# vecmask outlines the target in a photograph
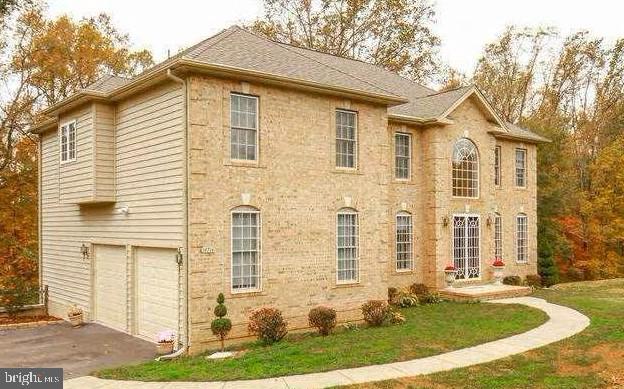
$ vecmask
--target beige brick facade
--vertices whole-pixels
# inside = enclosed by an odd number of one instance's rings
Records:
[[[388,287],[423,282],[432,287],[443,287],[443,267],[452,260],[452,227],[442,222],[458,213],[480,214],[481,281],[491,280],[489,264],[493,258],[494,227],[486,222],[498,211],[503,217],[503,256],[508,264],[507,273],[523,275],[536,273],[536,201],[535,146],[496,138],[488,132],[497,129],[486,118],[479,104],[469,98],[451,113],[452,124],[433,127],[418,127],[389,122],[386,106],[262,85],[192,75],[188,80],[190,170],[189,205],[190,264],[189,319],[191,352],[202,351],[215,340],[210,331],[216,295],[223,291],[234,327],[232,338],[246,336],[246,316],[255,306],[270,305],[281,309],[293,329],[306,327],[308,309],[321,304],[337,308],[341,321],[358,318],[360,305],[368,299],[385,299]],[[262,217],[261,291],[252,293],[233,293],[231,287],[231,209],[243,205],[257,207]],[[229,158],[231,92],[245,93],[259,97],[259,156],[257,162],[235,163]],[[336,279],[336,213],[345,206],[357,210],[359,217],[359,283],[338,286]],[[470,138],[478,146],[480,163],[480,196],[476,199],[455,199],[451,191],[451,155],[455,141],[462,137]],[[357,112],[358,134],[357,169],[351,172],[335,168],[335,109],[349,109]],[[400,210],[412,214],[414,230],[414,269],[397,273],[395,261],[395,217]],[[394,135],[396,131],[412,134],[411,177],[406,182],[394,179]],[[529,217],[529,263],[520,265],[515,263],[515,216],[522,211]],[[515,147],[527,149],[528,184],[526,189],[517,189],[513,181]],[[496,188],[493,181],[495,145],[502,146],[502,186]]]

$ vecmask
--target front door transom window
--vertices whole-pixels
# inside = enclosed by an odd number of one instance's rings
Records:
[[[456,270],[456,278],[464,280],[471,279],[478,279],[480,276],[480,229],[479,216],[475,215],[457,215],[453,217],[453,259]]]

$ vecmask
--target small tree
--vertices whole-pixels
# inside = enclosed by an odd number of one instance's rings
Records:
[[[221,344],[221,351],[224,351],[224,340],[230,331],[232,327],[231,319],[225,318],[227,314],[227,309],[224,303],[225,299],[223,293],[220,293],[217,298],[217,305],[214,310],[214,313],[217,318],[211,322],[211,329],[213,334],[219,337]]]
[[[559,280],[557,268],[554,262],[553,257],[553,251],[550,243],[542,240],[538,245],[538,273],[541,277],[543,286],[549,287],[557,283]]]

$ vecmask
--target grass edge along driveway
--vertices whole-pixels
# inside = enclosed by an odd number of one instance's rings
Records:
[[[425,357],[475,345],[521,333],[538,326],[549,319],[544,312],[522,305],[505,305],[481,303],[464,303],[444,302],[439,304],[418,306],[401,310],[408,321],[402,325],[388,325],[372,329],[361,325],[357,331],[339,328],[335,333],[325,338],[313,333],[293,334],[281,342],[270,346],[263,346],[254,341],[232,348],[245,351],[240,357],[224,360],[207,360],[201,355],[160,362],[153,361],[137,365],[103,370],[95,373],[98,377],[123,380],[158,381],[216,381],[263,378],[316,372],[393,362]]]

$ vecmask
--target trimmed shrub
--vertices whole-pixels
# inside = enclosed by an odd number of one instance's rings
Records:
[[[389,306],[387,302],[382,300],[370,300],[362,305],[361,308],[363,316],[365,322],[371,326],[381,326],[385,320],[388,314],[389,310]]]
[[[393,287],[389,287],[388,290],[388,302],[392,304],[395,300],[396,297],[399,292],[399,291],[397,288]]]
[[[428,288],[425,285],[421,283],[415,283],[411,285],[410,284],[409,291],[410,293],[416,296],[420,299],[422,295],[423,296],[427,295],[429,292]]]
[[[540,275],[538,274],[534,274],[536,275],[527,275],[525,279],[525,285],[533,287],[538,288],[542,287],[542,279]]]
[[[287,335],[287,323],[283,318],[280,310],[269,307],[262,307],[252,311],[249,317],[248,331],[265,344],[271,344],[279,341]]]
[[[336,325],[337,317],[336,311],[328,307],[320,306],[310,310],[308,316],[309,325],[318,329],[319,333],[324,336],[329,335]]]
[[[225,317],[227,314],[227,309],[224,303],[225,299],[223,293],[220,293],[217,298],[217,305],[214,310],[214,313],[217,318],[211,322],[211,330],[214,335],[219,337],[221,344],[221,351],[225,350],[224,349],[224,340],[232,328],[231,320]]]
[[[432,292],[418,298],[421,304],[437,304],[443,301],[439,293],[435,292]]]
[[[508,285],[518,286],[522,284],[522,281],[520,276],[514,275],[510,275],[512,276],[507,276],[503,278],[503,284]]]

